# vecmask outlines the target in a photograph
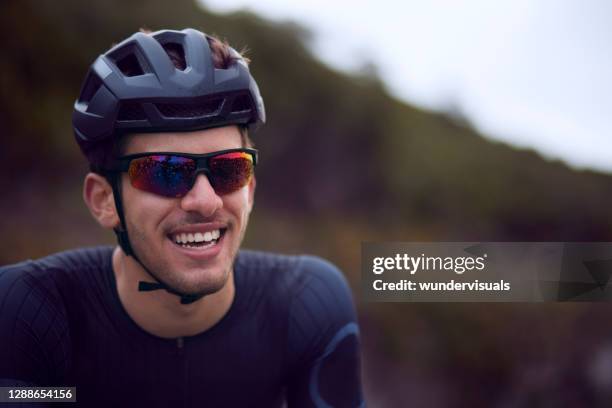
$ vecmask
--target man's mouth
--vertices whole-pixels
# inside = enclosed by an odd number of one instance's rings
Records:
[[[200,249],[211,247],[217,244],[221,240],[227,228],[222,228],[204,232],[184,233],[179,233],[173,234],[169,237],[175,244],[185,248],[202,248]]]

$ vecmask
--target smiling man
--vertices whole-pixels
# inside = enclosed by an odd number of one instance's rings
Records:
[[[135,33],[97,58],[87,75],[72,115],[75,137],[92,168],[84,180],[83,198],[99,225],[115,231],[120,246],[77,249],[0,268],[0,385],[11,387],[76,386],[76,399],[82,406],[335,407],[363,406],[360,381],[358,329],[349,289],[340,272],[328,262],[312,256],[294,256],[239,250],[253,205],[257,156],[247,132],[265,121],[263,99],[243,57],[225,43],[196,30]]]

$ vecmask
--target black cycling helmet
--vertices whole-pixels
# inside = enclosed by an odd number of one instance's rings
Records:
[[[229,48],[234,63],[225,69],[215,68],[207,35],[194,29],[186,29],[181,31],[163,30],[148,34],[137,32],[98,57],[92,65],[82,86],[79,98],[75,103],[72,118],[75,138],[92,165],[101,166],[108,157],[101,158],[94,149],[102,144],[108,145],[111,140],[125,133],[198,130],[227,125],[255,125],[265,122],[265,111],[258,87],[242,57],[234,49]],[[167,51],[170,46],[184,55],[185,69],[176,68]]]
[[[202,294],[185,294],[175,291],[155,276],[153,272],[143,264],[134,252],[128,235],[117,174],[113,169],[116,140],[124,134],[132,133],[199,130],[228,125],[250,126],[265,123],[264,105],[256,83],[250,74],[246,62],[235,50],[228,46],[231,62],[224,68],[216,68],[209,41],[218,41],[197,30],[186,29],[181,31],[163,30],[148,34],[137,32],[98,57],[92,65],[81,88],[80,96],[75,103],[72,118],[75,137],[81,149],[89,161],[92,169],[105,175],[110,181],[121,227],[115,229],[118,241],[125,254],[134,258],[158,283],[140,282],[138,289],[144,291],[163,289],[180,297],[182,303],[190,303],[202,298]],[[171,55],[179,53],[181,62],[178,66]]]

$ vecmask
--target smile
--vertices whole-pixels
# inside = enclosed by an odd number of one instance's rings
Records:
[[[203,232],[187,233],[180,233],[172,234],[169,238],[176,244],[184,248],[207,248],[216,245],[224,234],[227,229],[217,229]]]

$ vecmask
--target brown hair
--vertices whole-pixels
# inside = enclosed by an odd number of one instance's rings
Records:
[[[247,49],[243,48],[238,54],[238,56],[232,55],[231,47],[226,40],[221,40],[215,36],[206,34],[206,36],[212,55],[214,67],[218,69],[227,69],[240,59],[248,65],[250,63],[250,59],[245,56]],[[162,45],[164,49],[177,69],[184,70],[186,66],[185,58],[182,49],[179,45],[172,43]],[[152,31],[141,27],[140,32],[151,35]]]

